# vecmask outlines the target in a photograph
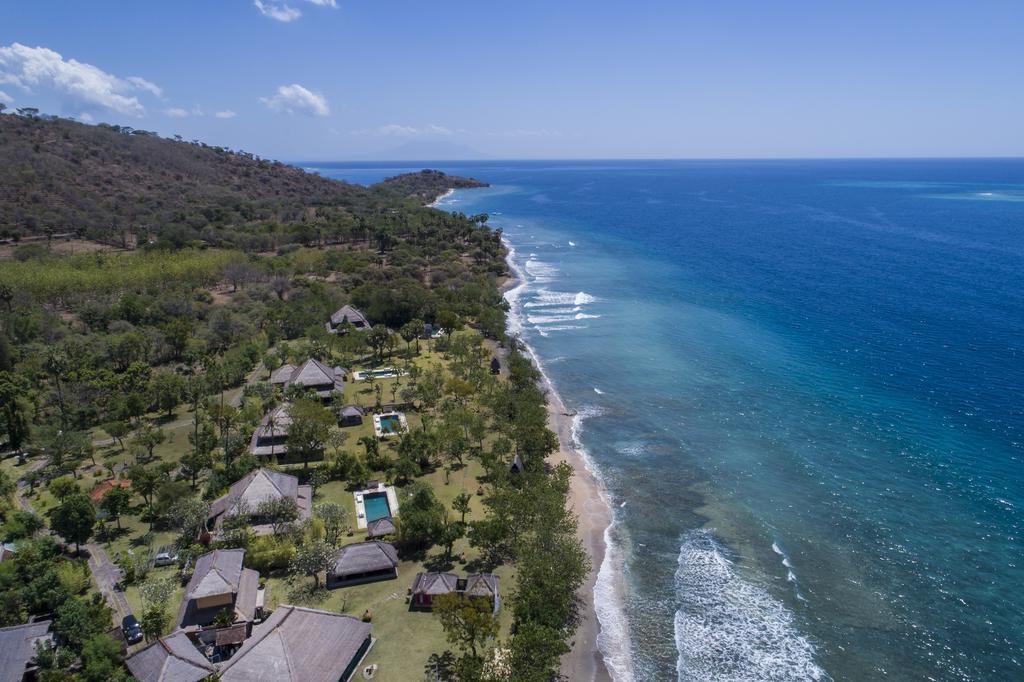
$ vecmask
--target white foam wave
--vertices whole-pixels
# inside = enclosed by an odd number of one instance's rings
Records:
[[[564,325],[560,326],[544,326],[546,327],[538,326],[533,328],[543,337],[548,337],[551,332],[556,332],[577,330],[586,328],[585,326],[577,325]]]
[[[730,682],[788,682],[832,679],[814,662],[815,648],[808,638],[797,630],[792,613],[765,589],[741,577],[724,551],[708,531],[695,531],[683,535],[675,579],[679,607],[675,615],[675,636],[678,653],[677,670],[679,679]]]
[[[536,282],[548,282],[554,280],[559,273],[558,269],[551,264],[531,258],[525,263],[524,268],[527,274]]]
[[[600,389],[596,387],[593,387],[594,392],[598,394],[599,395],[603,395],[606,393]]]
[[[597,302],[598,299],[589,293],[583,291],[574,293],[553,291],[543,288],[536,290],[535,299],[525,303],[523,307],[572,306],[582,306],[591,304]]]
[[[576,245],[577,244],[573,241],[569,241],[568,243],[571,247],[575,247]]]

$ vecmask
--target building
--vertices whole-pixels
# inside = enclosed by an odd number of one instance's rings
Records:
[[[259,572],[242,567],[245,549],[214,550],[197,558],[193,575],[188,584],[177,618],[178,628],[193,629],[211,625],[219,614],[226,609],[233,610],[235,622],[251,623],[256,617],[257,609],[262,607],[262,593],[259,588]]]
[[[432,573],[418,573],[411,587],[411,607],[429,609],[433,607],[433,600],[440,595],[455,593],[465,598],[476,599],[486,599],[492,607],[492,613],[497,614],[500,607],[500,596],[499,577],[489,573],[468,574],[465,578],[459,578],[453,573],[431,572]]]
[[[344,392],[344,382],[349,373],[347,369],[340,367],[330,367],[316,359],[311,358],[298,366],[287,364],[281,366],[271,374],[271,385],[285,389],[295,386],[314,391],[324,401],[333,399],[335,393]]]
[[[380,538],[396,534],[397,530],[394,524],[392,517],[386,516],[367,523],[367,537],[371,539]]]
[[[312,488],[308,485],[299,485],[297,477],[268,469],[260,468],[251,472],[238,481],[231,485],[227,493],[213,502],[210,507],[209,522],[212,528],[219,528],[227,517],[236,514],[244,514],[248,516],[253,530],[257,535],[269,534],[273,531],[272,522],[259,515],[260,506],[267,502],[285,499],[295,500],[299,522],[310,518],[312,509]]]
[[[389,543],[372,540],[346,545],[337,551],[334,565],[327,573],[327,586],[331,588],[349,585],[397,578],[398,557],[396,548]]]
[[[132,675],[140,682],[201,682],[217,672],[215,666],[203,656],[186,634],[180,630],[167,636],[159,638],[153,643],[126,659],[125,663]]]
[[[231,659],[220,666],[220,679],[224,682],[349,682],[373,643],[371,625],[351,616],[295,606],[281,606],[263,623],[255,627],[251,636]]]
[[[251,439],[249,449],[251,453],[258,458],[272,459],[273,457],[282,456],[287,453],[287,442],[288,430],[291,424],[291,418],[289,414],[290,403],[283,403],[267,413],[255,430]]]
[[[356,405],[347,405],[342,408],[339,414],[339,425],[343,427],[350,427],[362,425],[365,412],[362,408]]]
[[[350,305],[346,305],[341,308],[331,315],[330,320],[325,325],[328,332],[336,334],[347,334],[349,329],[348,325],[357,330],[362,330],[369,329],[371,325],[363,313]]]
[[[411,587],[411,606],[428,609],[432,608],[434,598],[446,594],[457,592],[458,578],[454,573],[440,572],[418,573]]]
[[[36,654],[36,643],[52,642],[52,636],[49,632],[51,621],[48,620],[8,627],[0,628],[0,682],[20,682],[24,680],[35,679],[35,671],[34,658]]]

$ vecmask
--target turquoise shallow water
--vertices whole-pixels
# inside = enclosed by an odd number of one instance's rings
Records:
[[[1024,545],[1022,541],[1024,332],[1024,161],[836,161],[832,162],[690,162],[443,164],[443,170],[489,180],[491,189],[456,192],[442,208],[492,214],[492,224],[502,227],[525,285],[512,293],[512,320],[577,418],[579,440],[607,486],[617,517],[611,534],[618,561],[605,567],[604,578],[621,576],[625,596],[620,603],[602,588],[598,595],[606,652],[619,679],[750,680],[1004,680],[1024,678]],[[334,165],[319,172],[369,183],[404,168]]]

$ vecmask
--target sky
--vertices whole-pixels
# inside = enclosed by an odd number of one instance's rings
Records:
[[[539,1],[491,2],[452,0],[162,0],[130,1],[4,0],[0,5],[0,102],[91,122],[110,122],[241,149],[284,161],[399,159],[758,158],[1024,156],[1024,3],[1019,0],[721,0]]]

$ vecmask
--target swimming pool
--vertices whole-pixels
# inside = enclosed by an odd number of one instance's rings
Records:
[[[367,523],[383,518],[391,516],[391,512],[385,492],[372,493],[364,494],[363,498],[366,520]]]
[[[391,415],[387,415],[381,416],[380,421],[382,431],[389,434],[398,433],[401,429],[401,422],[399,417],[396,413]]]

